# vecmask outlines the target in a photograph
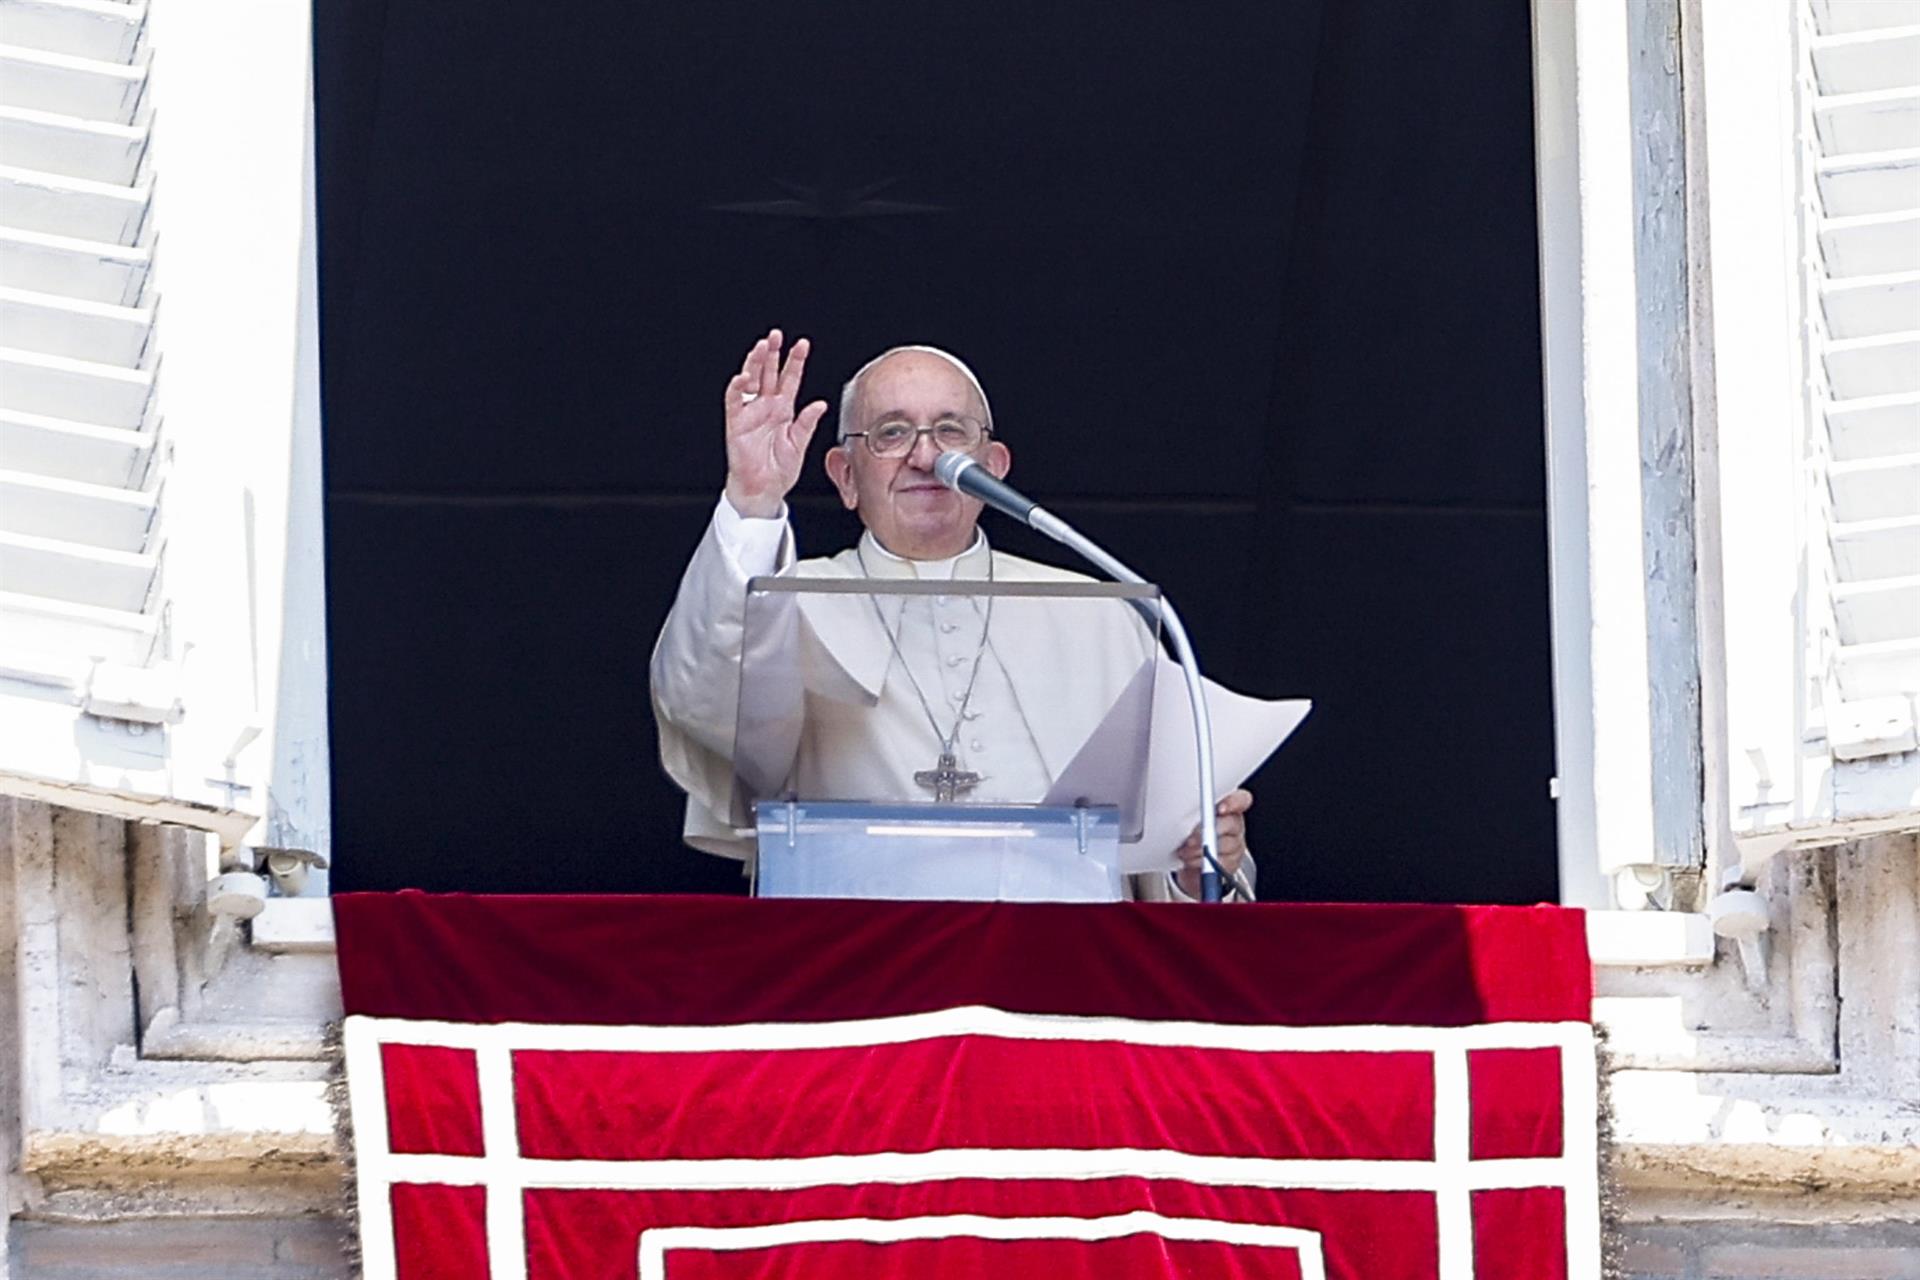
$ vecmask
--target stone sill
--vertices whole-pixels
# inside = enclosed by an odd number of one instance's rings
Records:
[[[137,1216],[171,1202],[216,1204],[240,1191],[245,1199],[270,1191],[300,1213],[326,1209],[335,1204],[346,1163],[334,1132],[326,1081],[313,1071],[308,1079],[203,1078],[210,1064],[143,1063],[131,1076],[104,1074],[83,1095],[63,1099],[57,1111],[22,1133],[18,1167],[40,1193],[104,1197],[121,1212]]]
[[[1754,1143],[1622,1143],[1615,1145],[1614,1175],[1623,1188],[1635,1192],[1646,1190],[1705,1193],[1720,1201],[1741,1195],[1818,1193],[1836,1215],[1843,1215],[1849,1202],[1911,1201],[1920,1178],[1920,1149],[1886,1144],[1811,1147]]]
[[[300,953],[334,953],[335,946],[331,900],[326,897],[302,897],[298,898],[270,898],[251,922],[251,943],[256,950],[279,954]]]
[[[1900,1098],[1809,1096],[1807,1077],[1627,1070],[1613,1073],[1608,1082],[1618,1171],[1629,1185],[1689,1185],[1699,1183],[1779,1189],[1821,1187],[1856,1195],[1911,1195],[1920,1184],[1920,1112]]]
[[[1587,936],[1591,959],[1596,966],[1630,968],[1706,968],[1714,958],[1714,938],[1708,917],[1703,913],[1657,911],[1592,910],[1587,913]]]

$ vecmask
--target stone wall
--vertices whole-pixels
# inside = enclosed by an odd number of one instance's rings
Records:
[[[325,1093],[330,1066],[322,1050],[325,1029],[338,1015],[338,988],[331,955],[258,946],[247,925],[209,916],[203,898],[210,865],[205,837],[184,830],[135,824],[74,810],[0,797],[0,1099],[11,1232],[0,1239],[15,1275],[164,1275],[173,1262],[232,1255],[233,1275],[342,1275],[335,1219],[342,1208],[342,1170]]]
[[[348,1280],[354,1273],[348,1261],[344,1223],[334,1218],[243,1218],[82,1223],[24,1221],[13,1223],[11,1235],[12,1280],[192,1280]]]
[[[1628,1235],[1623,1260],[1628,1280],[1920,1280],[1920,1221],[1799,1224],[1711,1221],[1637,1225]]]

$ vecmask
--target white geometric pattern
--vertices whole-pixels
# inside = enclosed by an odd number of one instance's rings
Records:
[[[395,1280],[395,1250],[389,1193],[395,1183],[485,1186],[492,1280],[525,1280],[527,1255],[521,1193],[528,1189],[763,1189],[978,1179],[1091,1179],[1141,1177],[1219,1186],[1425,1192],[1434,1196],[1441,1280],[1473,1280],[1475,1268],[1471,1195],[1476,1189],[1564,1187],[1569,1280],[1598,1280],[1600,1273],[1596,1129],[1597,1085],[1592,1027],[1585,1023],[1494,1023],[1445,1028],[1411,1026],[1269,1027],[1018,1014],[972,1007],[849,1022],[657,1027],[447,1023],[353,1016],[345,1024],[347,1075],[355,1127],[364,1269],[367,1280]],[[554,1160],[522,1157],[516,1130],[512,1052],[519,1050],[652,1053],[814,1049],[891,1044],[965,1035],[1235,1050],[1268,1053],[1385,1052],[1430,1054],[1434,1073],[1434,1157],[1408,1160],[1276,1159],[1128,1148],[1069,1150],[950,1148],[929,1151],[739,1159]],[[468,1049],[476,1053],[485,1155],[464,1156],[393,1153],[388,1146],[381,1046],[388,1043]],[[1565,1143],[1557,1157],[1472,1160],[1467,1055],[1472,1049],[1560,1049]],[[1048,1219],[1063,1231],[1062,1223],[1112,1223],[1116,1219]],[[1252,1224],[1209,1224],[1208,1228],[1241,1230]]]

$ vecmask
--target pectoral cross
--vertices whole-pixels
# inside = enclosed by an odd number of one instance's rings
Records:
[[[982,780],[980,773],[959,769],[954,753],[949,750],[941,752],[934,769],[915,772],[913,776],[915,784],[933,789],[935,802],[950,803],[955,801],[959,792],[970,790]]]

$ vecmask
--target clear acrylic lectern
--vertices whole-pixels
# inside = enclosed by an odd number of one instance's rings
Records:
[[[1105,901],[1125,896],[1119,845],[1139,840],[1158,641],[1158,591],[1151,586],[1077,581],[987,582],[768,577],[749,583],[734,748],[736,822],[756,828],[755,892],[763,896]]]

